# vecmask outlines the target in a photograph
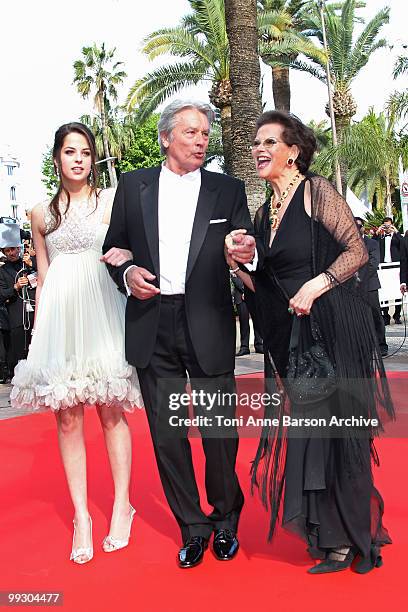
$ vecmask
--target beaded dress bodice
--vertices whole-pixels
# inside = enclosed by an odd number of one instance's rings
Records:
[[[110,193],[101,192],[98,198],[98,206],[95,197],[79,202],[70,205],[68,211],[65,215],[62,208],[62,217],[60,226],[55,230],[46,235],[46,243],[49,256],[51,260],[59,254],[77,254],[87,251],[91,249],[100,251],[108,226],[103,223],[103,219],[106,207],[109,200]],[[48,202],[44,206],[44,219],[47,232],[52,225],[53,221]]]

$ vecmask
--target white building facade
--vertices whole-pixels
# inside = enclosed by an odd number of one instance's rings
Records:
[[[24,207],[22,204],[20,190],[20,162],[17,157],[8,146],[0,146],[0,217],[12,217],[18,219],[24,216]]]

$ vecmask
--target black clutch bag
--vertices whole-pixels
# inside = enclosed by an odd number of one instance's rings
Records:
[[[291,402],[298,405],[313,404],[329,397],[336,391],[337,385],[335,370],[334,366],[329,357],[322,341],[316,324],[312,325],[312,315],[304,317],[294,316],[290,340],[288,365],[284,386]],[[289,304],[290,298],[273,270],[271,276]]]
[[[304,318],[295,317],[293,321],[289,351],[289,359],[285,385],[287,393],[291,402],[300,405],[313,404],[329,397],[336,391],[336,379],[334,367],[322,343],[315,338],[311,329],[310,317]]]

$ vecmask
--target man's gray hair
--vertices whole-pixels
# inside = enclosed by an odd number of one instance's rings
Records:
[[[180,112],[186,109],[195,109],[207,116],[210,127],[216,115],[209,104],[197,101],[176,99],[164,108],[158,123],[158,140],[162,154],[166,156],[166,147],[164,147],[162,140],[161,135],[166,134],[171,140],[171,133],[176,124],[176,115]]]

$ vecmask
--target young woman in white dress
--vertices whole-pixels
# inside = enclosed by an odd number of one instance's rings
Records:
[[[60,181],[58,192],[51,202],[36,206],[32,212],[32,231],[37,256],[38,276],[35,329],[27,360],[20,361],[15,372],[11,397],[12,405],[32,411],[53,410],[56,416],[59,446],[75,514],[71,560],[82,565],[93,558],[92,521],[88,510],[86,456],[83,425],[85,405],[95,405],[103,430],[114,483],[114,501],[109,533],[102,543],[104,552],[112,552],[128,545],[134,512],[129,500],[129,486],[131,470],[131,436],[125,413],[143,405],[135,369],[125,362],[124,332],[125,297],[118,291],[101,260],[101,249],[110,219],[114,190],[98,190],[96,186],[97,177],[95,140],[89,129],[79,122],[62,125],[56,132],[53,153],[55,168]],[[104,261],[120,266],[132,254],[113,249],[104,256]]]

